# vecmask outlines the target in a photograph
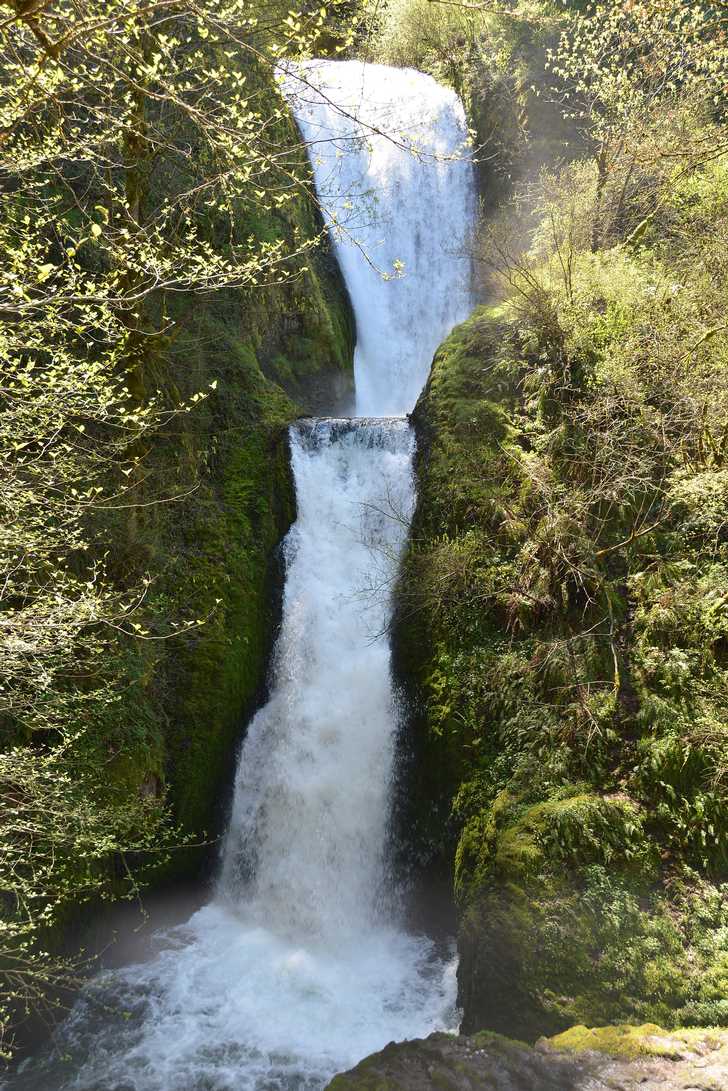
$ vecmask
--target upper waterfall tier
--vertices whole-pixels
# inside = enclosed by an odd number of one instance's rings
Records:
[[[355,357],[356,414],[370,416],[409,413],[425,383],[434,351],[452,327],[466,317],[471,308],[469,238],[476,208],[475,182],[463,109],[456,94],[422,73],[353,61],[314,60],[291,68],[283,86],[308,149],[318,194],[351,298],[357,322],[357,345]]]

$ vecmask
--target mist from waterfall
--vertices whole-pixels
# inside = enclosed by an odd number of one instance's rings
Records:
[[[284,85],[304,137],[356,316],[356,417],[300,420],[289,431],[298,516],[284,543],[286,575],[281,627],[271,672],[270,698],[250,722],[238,759],[234,799],[215,895],[184,925],[160,935],[155,958],[97,976],[84,991],[58,1036],[55,1051],[25,1066],[12,1087],[46,1091],[320,1091],[332,1075],[393,1040],[421,1036],[454,1023],[454,963],[426,937],[405,931],[386,854],[398,722],[387,635],[391,592],[414,503],[412,431],[405,417],[426,380],[434,347],[469,309],[467,235],[474,213],[473,167],[462,159],[467,133],[457,96],[423,74],[349,62],[322,61],[289,70]]]

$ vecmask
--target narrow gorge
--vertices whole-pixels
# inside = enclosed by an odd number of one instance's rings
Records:
[[[0,1037],[1,1091],[724,1091],[728,1084],[728,15],[713,0],[501,0],[491,4],[412,0],[344,0],[292,9],[276,0],[0,0]]]
[[[319,194],[352,301],[357,330],[353,416],[300,419],[289,434],[298,516],[285,541],[285,582],[282,623],[274,654],[270,698],[249,725],[240,751],[233,804],[213,899],[185,924],[159,937],[159,953],[150,961],[102,974],[89,984],[45,1055],[23,1065],[12,1088],[161,1091],[171,1088],[319,1091],[332,1075],[395,1038],[408,1038],[456,1026],[454,953],[405,930],[399,885],[389,863],[390,816],[397,761],[398,713],[392,683],[388,632],[392,589],[414,504],[412,465],[414,437],[406,417],[424,384],[435,347],[470,308],[468,244],[476,203],[463,109],[456,96],[425,75],[350,61],[315,61],[288,71],[285,88],[309,151]]]

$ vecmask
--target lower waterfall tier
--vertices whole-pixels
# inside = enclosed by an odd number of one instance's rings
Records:
[[[239,759],[234,801],[216,898],[182,927],[167,932],[153,960],[98,977],[86,991],[40,1071],[33,1065],[17,1086],[24,1091],[167,1091],[171,1086],[193,1091],[318,1091],[333,1074],[395,1038],[415,1037],[454,1024],[455,968],[450,952],[437,951],[428,938],[406,934],[400,923],[397,889],[388,867],[387,844],[398,718],[391,680],[388,626],[391,590],[413,505],[413,435],[405,418],[365,419],[324,418],[299,421],[289,432],[299,515],[285,542],[286,576],[282,625],[275,653],[270,700],[251,721]]]

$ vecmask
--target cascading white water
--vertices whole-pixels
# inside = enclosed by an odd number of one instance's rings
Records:
[[[413,499],[411,476],[412,435],[404,419],[363,419],[304,421],[291,430],[292,461],[298,501],[297,521],[287,539],[282,632],[278,642],[271,699],[251,722],[239,768],[220,889],[230,906],[255,907],[261,919],[282,935],[306,937],[331,947],[357,940],[375,919],[385,892],[383,858],[393,757],[395,712],[390,680],[388,642],[380,637],[387,623],[387,586],[405,534]]]
[[[350,61],[336,62],[316,60],[294,67],[283,82],[310,154],[318,192],[353,304],[357,325],[355,361],[356,413],[364,415],[401,414],[411,411],[424,385],[435,349],[454,325],[465,318],[471,308],[468,244],[476,207],[473,170],[467,156],[467,129],[462,105],[455,94],[420,72]]]
[[[185,925],[163,935],[155,959],[98,977],[81,997],[60,1035],[58,1052],[25,1067],[12,1086],[37,1091],[320,1091],[330,1076],[392,1040],[422,1035],[453,1020],[454,966],[436,952],[430,940],[404,931],[387,871],[386,843],[397,722],[386,634],[390,590],[413,506],[412,433],[405,418],[383,416],[410,409],[426,378],[433,348],[468,309],[467,265],[462,253],[473,210],[472,169],[459,159],[466,137],[461,106],[455,96],[424,75],[348,61],[304,65],[286,76],[285,86],[309,147],[318,190],[333,226],[354,206],[347,228],[361,248],[339,236],[335,241],[357,319],[356,404],[360,418],[303,420],[291,428],[291,449],[299,515],[285,543],[286,569],[282,626],[275,655],[270,699],[249,725],[238,763],[234,800],[216,896]],[[403,277],[385,282],[370,268],[369,259],[386,268],[403,261]]]

